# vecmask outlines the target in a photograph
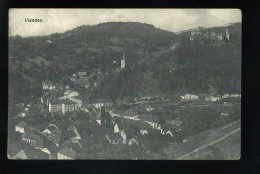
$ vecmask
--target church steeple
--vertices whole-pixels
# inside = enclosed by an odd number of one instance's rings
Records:
[[[226,29],[226,37],[229,42],[229,33],[227,27]]]
[[[123,53],[123,56],[121,60],[121,69],[124,69],[125,67],[125,53]]]

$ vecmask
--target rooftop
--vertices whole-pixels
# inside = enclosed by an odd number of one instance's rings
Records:
[[[76,151],[72,150],[73,149],[69,149],[65,147],[61,149],[58,153],[62,154],[73,159],[75,159],[76,155]]]
[[[169,123],[174,125],[178,127],[182,125],[183,123],[183,122],[179,120],[173,119],[173,120],[169,122]]]
[[[21,122],[17,124],[15,125],[19,127],[23,127],[23,128],[27,126],[27,123],[22,121],[23,122]]]
[[[48,154],[44,152],[42,152],[42,151],[32,147],[28,146],[25,150],[24,148],[24,153],[25,153],[28,159],[47,159],[49,158],[49,154]]]
[[[107,136],[110,137],[108,138],[112,140],[121,139],[122,138],[120,134],[120,132],[116,133],[107,133]]]
[[[95,139],[91,137],[86,137],[84,138],[83,138],[77,141],[83,146],[83,147],[89,145],[96,143]]]
[[[100,98],[95,100],[91,103],[112,103],[114,102],[110,99],[106,98]]]
[[[77,103],[68,99],[53,99],[55,100],[51,100],[50,102],[52,105],[65,104],[77,104]]]
[[[41,140],[41,136],[33,134],[24,133],[22,136],[22,138],[28,139],[32,140],[39,141]]]

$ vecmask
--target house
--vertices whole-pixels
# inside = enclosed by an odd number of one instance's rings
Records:
[[[49,112],[53,113],[58,112],[62,112],[62,107],[63,103],[62,100],[60,100],[56,99],[55,101],[55,99],[50,101],[49,102]]]
[[[29,144],[34,147],[39,147],[39,148],[43,146],[43,138],[41,136],[34,134],[24,133],[22,136],[22,141],[23,141],[28,144]]]
[[[48,135],[55,131],[55,130],[59,128],[54,124],[50,124],[45,128],[47,129],[45,129],[41,132],[45,135]]]
[[[101,109],[100,108],[96,108],[92,105],[91,105],[87,107],[85,107],[85,112],[89,113],[89,114],[93,116],[91,117],[95,120],[101,125]]]
[[[221,99],[220,96],[209,96],[211,97],[207,97],[206,96],[205,101],[213,101],[211,102],[219,101]]]
[[[128,143],[128,145],[131,145],[129,146],[134,145],[138,145],[138,141],[134,138],[131,138]]]
[[[229,98],[229,94],[225,94],[221,97],[224,98]]]
[[[191,42],[193,40],[201,40],[202,36],[202,34],[201,30],[195,30],[191,32],[190,38]]]
[[[76,102],[79,107],[83,106],[82,105],[82,101],[80,96],[72,96],[70,99],[70,100],[75,102],[75,104]]]
[[[25,106],[30,107],[34,104],[31,102],[29,103]]]
[[[49,159],[52,159],[50,158],[55,159],[56,159],[57,155],[57,153],[59,149],[55,144],[53,144],[49,146],[43,146],[45,147],[38,149],[41,150],[41,151],[46,153],[49,154]]]
[[[78,107],[77,103],[68,99],[58,99],[50,101],[49,106],[49,112],[53,113],[58,112],[62,112],[64,116],[66,112],[74,111],[78,109]]]
[[[79,96],[79,98],[82,102],[82,106],[83,106],[85,107],[89,105],[89,97],[86,95],[83,95]]]
[[[78,72],[78,75],[81,76],[87,76],[87,72],[83,70],[82,70]]]
[[[41,151],[42,150],[40,150],[29,146],[24,149],[18,152],[17,154],[10,158],[10,159],[14,159],[18,160],[16,159],[26,160],[35,159],[40,160],[49,159],[49,154]]]
[[[121,130],[121,136],[123,140],[123,144],[126,144],[128,142],[129,145],[132,145],[137,143],[138,145],[138,143],[135,138],[136,136],[136,132],[134,130],[130,129],[123,129],[125,130]]]
[[[76,143],[76,141],[78,138],[74,131],[70,129],[71,130],[66,131],[66,137],[68,141],[69,139],[69,142]]]
[[[156,108],[147,107],[146,109],[149,113],[150,112]]]
[[[232,94],[231,93],[230,98],[241,98],[241,94]]]
[[[169,136],[173,137],[173,134],[178,131],[176,129],[173,125],[169,124],[165,124],[161,126],[163,127],[161,128],[164,132],[165,135],[171,135]]]
[[[20,112],[19,117],[25,117],[25,113],[21,113]]]
[[[52,140],[50,141],[54,142],[54,144],[58,147],[60,143],[62,132],[61,130],[57,129],[53,130],[50,134],[48,134],[46,138],[49,140]]]
[[[196,95],[186,94],[183,96],[181,96],[182,100],[194,100],[198,99],[198,96]]]
[[[73,149],[69,149],[65,147],[63,148],[59,151],[57,153],[57,158],[58,160],[60,159],[65,160],[69,159],[67,160],[72,160],[76,159],[76,151],[72,150]]]
[[[51,97],[51,92],[47,91],[49,92],[47,92],[41,96],[41,100],[40,98],[42,104],[45,104],[45,102],[47,106],[47,97]]]
[[[69,91],[65,91],[64,94],[65,98],[71,99],[71,97],[75,96],[79,96],[79,93],[77,91],[71,90],[67,90]]]
[[[90,126],[88,126],[92,123],[83,123],[85,124],[76,125],[75,127],[77,131],[77,135],[78,139],[81,139],[86,137],[90,137],[91,135],[89,130]]]
[[[36,127],[34,127],[30,125],[29,126],[27,125],[24,129],[24,133],[32,134],[36,133],[36,134],[41,131]]]
[[[223,36],[221,32],[220,34],[216,35],[217,40],[223,40]]]
[[[91,105],[92,105],[97,108],[101,108],[102,106],[109,107],[113,106],[113,101],[111,99],[105,98],[101,98],[99,99],[98,99],[91,103]]]
[[[25,122],[21,122],[17,124],[16,123],[15,130],[17,132],[24,133],[24,130],[27,125],[27,123]]]
[[[49,147],[54,146],[56,147],[54,148],[57,148],[55,144],[51,141],[43,137],[43,143],[42,147],[35,147],[40,150],[41,150],[41,151],[49,154],[50,156],[51,152],[51,150],[50,152]]]
[[[148,134],[148,131],[144,129],[141,129],[140,131],[141,135],[145,135]]]
[[[45,91],[47,89],[50,90],[55,89],[55,87],[51,81],[50,80],[46,80],[42,82],[42,87]]]
[[[7,150],[7,155],[8,159],[12,159],[10,158],[12,157],[18,153],[22,150],[26,148],[26,144],[24,142],[20,141],[16,143],[8,143]]]
[[[122,138],[120,133],[119,132],[117,133],[108,133],[106,134],[107,140],[108,140],[110,144],[118,144],[122,142]]]
[[[50,40],[46,40],[45,43],[52,43],[52,41]]]
[[[183,122],[179,120],[174,119],[168,122],[168,124],[170,124],[177,128],[181,127],[183,123]]]
[[[84,138],[83,138],[79,140],[78,141],[79,144],[84,152],[89,152],[99,150],[102,148],[102,142],[98,141],[95,139],[91,137],[86,137]]]
[[[76,111],[78,108],[78,106],[76,102],[66,99],[62,101],[62,112],[65,116],[65,113],[73,111]]]
[[[41,96],[41,103],[48,106],[50,101],[54,99],[58,98],[63,95],[61,91],[57,91],[53,92],[54,91],[51,92],[49,91],[47,92]]]

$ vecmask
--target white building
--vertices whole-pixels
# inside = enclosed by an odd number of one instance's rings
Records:
[[[24,129],[27,125],[27,123],[25,122],[21,122],[17,124],[16,123],[15,130],[17,132],[24,133]]]
[[[233,98],[241,98],[241,94],[231,94],[230,97]]]
[[[49,103],[49,112],[53,113],[56,112],[62,112],[63,115],[65,115],[65,113],[72,111],[74,111],[78,109],[78,104],[76,102],[66,99],[63,99],[59,100],[54,100]]]
[[[141,135],[149,134],[148,133],[148,131],[146,130],[142,130],[144,129],[140,130]]]
[[[205,101],[213,101],[213,102],[221,100],[220,99],[220,97],[218,96],[209,96],[211,97],[207,97],[206,96]]]
[[[224,98],[229,98],[229,94],[225,94],[221,97]]]
[[[197,97],[199,96],[190,94],[186,94],[183,96],[179,96],[183,99],[181,100],[196,100],[199,98]]]

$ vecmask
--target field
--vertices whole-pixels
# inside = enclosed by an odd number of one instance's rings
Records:
[[[188,138],[188,142],[184,143],[178,143],[174,145],[169,146],[163,150],[166,155],[168,159],[182,159],[180,160],[187,159],[211,159],[209,158],[216,159],[239,159],[240,153],[240,120],[235,121],[235,122],[223,125],[223,126],[203,132],[195,136]],[[229,147],[225,149],[228,145]],[[212,155],[213,152],[213,157]]]
[[[236,160],[240,159],[241,149],[241,142],[240,144],[241,138],[241,130],[238,131],[231,135],[227,138],[219,142],[200,151],[188,157],[190,158],[187,159],[194,160],[206,160],[210,159],[217,160],[224,160],[222,159],[229,160]]]

